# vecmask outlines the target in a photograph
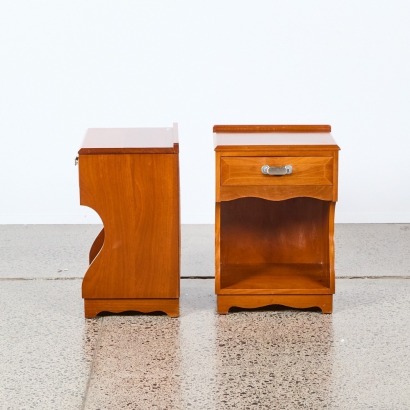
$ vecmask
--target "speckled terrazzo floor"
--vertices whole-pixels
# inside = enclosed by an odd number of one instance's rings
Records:
[[[206,278],[213,274],[212,226],[183,226],[182,275],[204,278],[181,280],[181,315],[177,320],[160,315],[107,316],[89,320],[84,319],[80,288],[88,247],[99,228],[95,226],[0,226],[0,409],[309,409],[410,409],[410,225],[338,225],[336,229],[337,261],[337,289],[333,315],[323,315],[317,312],[282,309],[238,311],[222,317],[216,314],[212,279]]]

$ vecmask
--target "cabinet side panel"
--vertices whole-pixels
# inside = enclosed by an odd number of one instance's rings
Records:
[[[216,151],[215,160],[215,186],[216,202],[220,202],[221,198],[220,199],[221,185],[221,155],[217,152]]]
[[[80,177],[81,203],[95,209],[104,223],[105,239],[101,251],[92,263],[83,281],[83,298],[158,298],[163,297],[170,298],[179,296],[179,226],[178,157],[174,154],[151,154],[117,155],[90,155],[80,158],[82,179]]]
[[[336,202],[337,202],[338,198],[338,170],[339,152],[337,151],[335,151],[333,155],[334,155],[333,166],[333,201]]]
[[[217,202],[215,205],[215,293],[219,293],[221,282],[221,276],[220,278],[221,272],[221,251],[220,228],[220,217],[221,213],[220,211],[221,207],[221,203]]]
[[[330,202],[329,206],[328,217],[328,239],[327,244],[328,242],[329,268],[328,267],[329,275],[329,286],[333,293],[335,293],[335,252],[334,233],[335,227],[334,229],[335,223],[334,224],[335,216],[335,206],[336,206],[335,202]]]

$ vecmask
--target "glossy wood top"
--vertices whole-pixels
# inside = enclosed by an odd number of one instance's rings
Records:
[[[339,149],[330,132],[331,127],[327,125],[313,125],[309,126],[305,125],[271,125],[253,126],[249,125],[241,126],[220,126],[216,125],[214,128],[214,146],[216,151],[223,150],[239,150],[260,148],[267,149],[276,146],[280,148],[292,147],[323,148]]]
[[[249,133],[272,132],[285,132],[289,133],[310,132],[331,132],[331,125],[214,125],[213,131],[217,133]]]
[[[88,129],[85,135],[79,154],[96,154],[135,153],[178,153],[178,129],[176,123],[173,127],[155,128],[92,128]]]

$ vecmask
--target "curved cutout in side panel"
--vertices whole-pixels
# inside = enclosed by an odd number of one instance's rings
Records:
[[[94,241],[90,249],[89,254],[89,264],[91,264],[101,250],[103,246],[105,237],[105,232],[103,227],[102,229],[97,236]]]

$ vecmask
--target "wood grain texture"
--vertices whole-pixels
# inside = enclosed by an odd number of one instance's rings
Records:
[[[216,139],[216,151],[215,274],[215,289],[218,299],[218,312],[225,313],[233,306],[252,308],[275,304],[301,308],[317,306],[325,313],[332,313],[332,296],[335,291],[334,250],[334,213],[337,196],[338,156],[339,146],[327,135],[331,127],[323,126],[322,131],[311,127],[312,138],[302,134],[297,138],[288,138],[283,128],[250,127],[224,128],[216,126],[213,131],[230,133]],[[293,174],[281,176],[268,176],[261,173],[262,165],[276,166],[293,165]],[[247,137],[244,133],[278,133],[276,137],[266,134],[261,138]],[[309,133],[307,129],[302,126],[287,129],[289,133]],[[323,132],[324,138],[318,136],[317,132]]]
[[[79,160],[80,188],[80,202],[96,211],[102,219],[104,227],[104,234],[100,233],[90,251],[91,264],[83,279],[83,299],[89,300],[100,299],[99,306],[104,307],[101,301],[105,300],[107,307],[112,306],[112,300],[127,300],[128,305],[133,298],[135,307],[138,299],[177,299],[179,295],[180,245],[178,154],[148,154],[110,154],[80,155]]]
[[[163,312],[172,317],[179,317],[179,298],[171,299],[162,298],[158,299],[146,299],[141,298],[137,299],[84,299],[85,318],[93,318],[99,314],[104,312],[113,313],[122,313],[130,311],[145,313]]]
[[[323,186],[319,185],[307,186],[286,186],[280,185],[278,186],[229,186],[221,187],[219,192],[218,201],[229,201],[242,198],[251,197],[255,197],[274,201],[283,200],[299,197],[306,197],[324,200],[332,200],[334,197],[333,186]]]
[[[335,225],[335,210],[336,202],[329,202],[329,210],[328,214],[327,225],[323,225],[323,237],[326,238],[324,243],[327,247],[328,261],[328,277],[330,290],[333,295],[336,291],[335,282],[336,275],[335,274],[335,245],[334,241]]]
[[[257,197],[270,200],[284,200],[299,197],[308,197],[325,200],[337,201],[338,153],[339,147],[335,146],[331,149],[322,147],[316,151],[311,147],[306,151],[301,150],[300,146],[284,149],[272,146],[265,151],[259,147],[249,150],[239,150],[236,146],[227,151],[216,151],[216,201],[227,201],[247,197]],[[260,168],[264,165],[282,166],[287,164],[294,165],[293,174],[280,177],[263,175]]]
[[[222,202],[221,207],[220,225],[221,269],[228,265],[249,265],[257,266],[261,264],[327,264],[329,260],[327,252],[327,245],[328,237],[322,235],[328,226],[329,202],[308,198],[296,198],[285,201],[269,201],[257,198],[245,198],[237,200]]]
[[[228,152],[233,150],[240,151],[254,151],[258,149],[266,153],[261,155],[269,155],[269,150],[298,150],[302,151],[311,150],[319,151],[326,150],[340,150],[332,136],[329,132],[285,132],[281,131],[273,132],[240,132],[239,130],[236,132],[214,132],[214,146],[216,151],[223,151]]]
[[[174,144],[171,148],[154,148],[156,147],[150,148],[89,148],[85,147],[80,149],[79,152],[80,155],[92,155],[99,154],[103,155],[116,154],[162,154],[167,153],[171,154],[174,153],[178,153],[179,149],[178,144]]]
[[[221,285],[221,279],[222,281],[221,274],[221,203],[216,201],[215,208],[215,293],[218,294],[220,293]]]
[[[331,132],[331,125],[214,125],[213,132],[218,133],[270,133],[274,132],[299,133],[313,133],[322,132],[327,133]]]
[[[295,151],[290,155],[297,156],[322,155],[330,156],[333,151],[341,149],[335,143],[323,144],[312,144],[307,144],[307,140],[298,138],[295,142],[289,139],[284,140],[281,138],[270,138],[275,136],[278,137],[287,136],[290,134],[253,134],[250,136],[247,134],[239,134],[237,135],[242,137],[242,143],[236,139],[231,138],[237,134],[218,134],[214,146],[217,152],[223,152],[223,155],[228,156],[284,156],[289,155],[289,151]],[[254,135],[261,136],[261,135],[267,138],[250,138]]]
[[[257,263],[253,264],[221,265],[222,275],[221,285],[219,294],[288,294],[297,294],[306,293],[307,289],[312,294],[329,294],[330,290],[327,271],[329,264],[299,263]]]
[[[178,143],[178,127],[175,123],[173,127],[161,128],[92,128],[88,129],[85,135],[79,154],[83,155],[104,154],[127,154],[158,153],[178,153],[179,148]]]
[[[221,186],[228,186],[242,185],[255,186],[275,186],[280,185],[284,186],[305,185],[309,186],[316,185],[333,185],[333,157],[282,157],[250,157],[221,157]],[[290,175],[276,176],[266,175],[262,173],[261,169],[265,164],[274,167],[282,167],[286,165],[291,165],[293,169]]]
[[[232,307],[247,308],[249,309],[265,307],[272,305],[278,305],[301,309],[317,307],[321,309],[322,313],[327,314],[332,313],[333,307],[333,299],[332,295],[314,295],[303,294],[299,295],[217,295],[217,312],[220,314],[227,314]]]
[[[89,263],[90,265],[100,251],[104,243],[105,234],[104,227],[97,236],[94,241],[90,249],[89,254]]]

